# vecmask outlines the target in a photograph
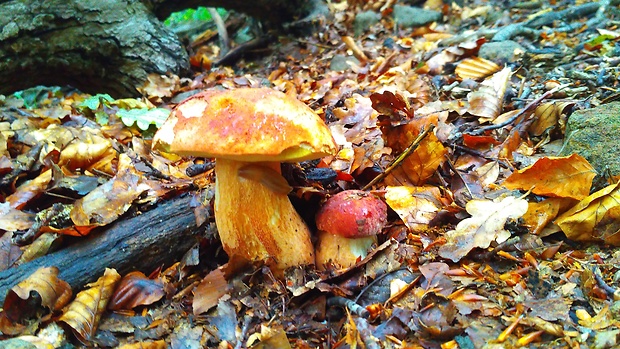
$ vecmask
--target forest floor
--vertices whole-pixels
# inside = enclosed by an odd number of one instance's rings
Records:
[[[9,270],[54,250],[71,249],[75,242],[116,222],[144,214],[142,210],[182,195],[190,196],[200,235],[195,247],[173,265],[154,266],[145,272],[120,275],[110,266],[95,283],[75,287],[58,278],[59,270],[52,266],[38,271],[7,291],[0,319],[0,348],[67,348],[85,346],[133,348],[513,348],[615,348],[620,342],[620,237],[619,142],[620,13],[614,1],[501,2],[469,1],[459,5],[430,0],[417,6],[380,0],[329,3],[331,17],[318,20],[312,36],[279,35],[242,42],[247,26],[231,33],[230,52],[221,46],[215,28],[191,39],[192,77],[152,76],[141,90],[144,98],[115,100],[105,95],[90,96],[66,89],[37,88],[3,98],[0,126],[0,189],[0,270]],[[176,104],[201,90],[270,87],[304,102],[326,122],[338,147],[338,153],[315,161],[283,165],[283,174],[292,188],[289,197],[313,231],[315,214],[325,200],[344,190],[362,189],[384,201],[388,208],[387,226],[370,252],[351,267],[322,270],[295,268],[279,278],[264,265],[242,270],[231,268],[217,238],[213,215],[214,172],[212,159],[182,157],[151,150],[151,137]]]

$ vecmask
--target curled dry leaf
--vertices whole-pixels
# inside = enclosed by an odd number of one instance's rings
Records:
[[[124,276],[121,280],[116,288],[114,293],[109,301],[108,308],[112,310],[128,309],[132,309],[137,306],[144,305],[148,305],[158,301],[164,296],[164,286],[161,280],[154,279],[150,279],[141,272],[135,271]]]
[[[563,115],[568,107],[574,106],[575,102],[569,101],[563,102],[547,102],[539,105],[534,112],[535,118],[528,130],[531,135],[535,136],[539,136],[559,125],[563,132],[564,124]]]
[[[0,203],[0,230],[7,231],[25,230],[30,228],[34,222],[35,215],[33,214],[20,211],[12,207],[10,203],[6,202],[4,203]]]
[[[32,302],[31,292],[36,292],[39,296],[41,301],[41,305],[53,311],[59,310],[67,304],[72,295],[71,288],[67,282],[58,278],[59,269],[55,267],[40,268],[26,279],[15,286],[8,292],[3,307],[8,317],[14,321],[18,321],[29,314],[33,313],[36,309],[29,307],[36,307],[39,305]]]
[[[469,93],[467,97],[470,105],[469,104],[468,112],[473,115],[480,117],[480,122],[492,121],[499,116],[502,110],[504,97],[512,72],[510,68],[506,67],[481,83],[480,86],[476,91]]]
[[[501,69],[501,67],[492,61],[479,57],[472,57],[465,59],[458,64],[455,70],[456,75],[462,79],[481,79],[485,78],[490,75],[495,73]]]
[[[76,201],[70,215],[76,227],[86,227],[79,231],[83,233],[97,226],[105,225],[114,221],[130,207],[133,201],[139,197],[143,192],[149,189],[148,185],[142,181],[142,177],[134,167],[130,158],[124,154],[119,155],[119,169],[116,176],[104,184],[92,191],[82,198]]]
[[[89,288],[78,293],[75,299],[67,308],[59,320],[70,326],[73,330],[78,340],[88,346],[93,339],[100,319],[103,312],[104,312],[117,284],[121,277],[114,269],[107,268],[102,276],[95,282],[87,285]]]
[[[528,212],[522,217],[525,223],[529,228],[532,234],[540,235],[545,228],[557,217],[559,213],[564,212],[576,202],[574,199],[566,198],[548,198],[539,202],[530,202],[528,205]]]
[[[572,198],[580,200],[588,196],[596,172],[586,159],[577,154],[573,154],[565,157],[544,157],[537,160],[534,164],[530,166],[515,172],[506,179],[503,184],[507,189],[531,190],[534,194],[546,196]]]
[[[576,205],[558,217],[555,222],[559,226],[569,239],[576,241],[599,241],[616,246],[620,246],[620,194],[619,183],[615,183],[600,190],[585,198]]]
[[[52,178],[52,170],[46,170],[36,177],[21,184],[14,193],[10,195],[6,198],[6,202],[10,204],[12,208],[21,209],[25,207],[28,202],[42,194],[46,191]]]
[[[429,223],[436,215],[442,206],[440,189],[436,187],[422,187],[400,186],[386,186],[385,200],[388,205],[397,213],[407,227],[413,232],[418,232],[427,228]]]
[[[510,232],[504,229],[505,223],[510,219],[515,219],[521,217],[527,212],[528,204],[526,200],[510,196],[502,199],[490,200],[472,200],[467,203],[466,208],[467,212],[473,216],[459,222],[455,230],[447,232],[445,237],[448,242],[439,248],[439,256],[450,259],[455,262],[466,256],[473,248],[488,248],[493,241],[500,243],[506,240],[510,237]]]

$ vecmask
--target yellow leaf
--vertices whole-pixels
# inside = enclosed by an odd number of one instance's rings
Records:
[[[503,184],[506,188],[510,189],[531,190],[534,194],[553,197],[559,197],[572,198],[580,200],[588,196],[596,172],[586,159],[577,154],[573,154],[565,157],[544,157],[537,160],[535,164],[515,172],[505,180]]]
[[[65,323],[71,327],[79,340],[85,345],[89,345],[94,338],[98,324],[102,314],[106,309],[108,302],[114,291],[116,285],[121,278],[119,274],[113,269],[106,269],[103,276],[94,283],[89,284],[89,288],[77,294],[76,298],[68,307],[59,320]]]
[[[555,222],[562,230],[569,239],[576,241],[600,241],[620,247],[620,204],[620,193],[619,184],[615,183],[600,190],[585,198],[572,208],[557,218]]]
[[[435,217],[441,206],[441,194],[439,188],[435,187],[421,187],[399,186],[386,186],[385,200],[387,204],[397,213],[404,223],[412,232],[421,231],[428,227],[428,223]]]

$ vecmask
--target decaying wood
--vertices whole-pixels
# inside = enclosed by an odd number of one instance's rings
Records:
[[[125,1],[71,0],[0,0],[0,14],[8,14],[0,17],[0,94],[5,94],[38,85],[70,85],[88,93],[108,93],[116,98],[132,96],[138,94],[136,88],[144,83],[149,73],[181,75],[189,69],[188,54],[175,34],[161,22],[172,12],[199,6],[224,7],[244,12],[277,26],[287,21],[293,21],[308,13],[314,14],[313,8],[318,6],[321,0],[258,0],[254,1],[236,0],[184,0],[180,1],[164,0]]]
[[[149,273],[159,266],[167,266],[181,259],[184,253],[196,243],[200,228],[196,226],[195,217],[190,205],[191,197],[185,196],[161,203],[155,208],[132,218],[121,220],[102,231],[95,231],[87,238],[75,244],[51,254],[19,266],[0,272],[0,304],[4,302],[7,291],[42,266],[57,266],[60,271],[59,277],[69,283],[74,290],[78,289],[101,276],[106,268],[114,268],[122,275],[134,269]]]

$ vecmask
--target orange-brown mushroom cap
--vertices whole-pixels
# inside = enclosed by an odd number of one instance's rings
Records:
[[[330,131],[321,119],[304,103],[281,92],[266,88],[237,88],[239,89],[220,91],[212,90],[199,93],[180,103],[154,137],[153,147],[181,155],[222,158],[240,161],[262,161],[295,162],[317,158],[336,153],[336,146]]]

